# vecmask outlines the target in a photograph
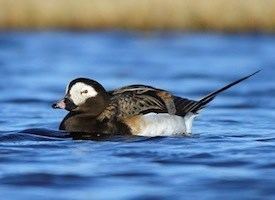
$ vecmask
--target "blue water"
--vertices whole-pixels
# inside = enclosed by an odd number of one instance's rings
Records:
[[[18,199],[22,200],[37,199],[129,199],[134,200],[151,199],[275,199],[275,80],[275,35],[228,35],[222,34],[162,33],[118,32],[109,32],[0,32],[0,199]],[[118,137],[92,141],[82,140],[73,140],[64,133],[58,131],[58,126],[66,112],[51,109],[50,104],[63,96],[66,84],[72,79],[81,76],[96,79],[108,89],[135,83],[147,84],[173,91],[176,95],[197,99],[216,89],[258,69],[262,69],[261,73],[221,95],[204,110],[194,124],[193,137]]]

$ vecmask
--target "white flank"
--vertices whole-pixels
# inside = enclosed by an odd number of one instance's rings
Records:
[[[193,113],[188,113],[185,117],[181,117],[176,115],[171,115],[167,113],[149,113],[141,117],[142,122],[142,126],[140,132],[135,134],[141,136],[160,136],[181,135],[191,135],[192,123],[195,116]]]
[[[74,84],[71,88],[69,92],[71,97],[71,98],[76,105],[79,105],[85,102],[88,98],[93,97],[94,97],[98,94],[96,90],[93,87],[81,82],[77,82],[79,83]],[[87,91],[87,93],[84,92]]]

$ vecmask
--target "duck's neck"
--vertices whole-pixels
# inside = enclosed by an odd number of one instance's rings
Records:
[[[96,117],[100,115],[106,108],[109,104],[110,102],[110,98],[107,92],[105,95],[102,95],[98,97],[88,99],[85,103],[84,106],[83,104],[79,110],[79,113],[76,114],[78,115],[92,117]],[[74,113],[73,115],[75,115]]]

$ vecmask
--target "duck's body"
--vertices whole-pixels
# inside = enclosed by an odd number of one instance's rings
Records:
[[[78,132],[92,134],[104,133],[105,134],[125,134],[147,136],[161,136],[168,135],[191,134],[192,124],[194,118],[205,105],[214,99],[216,95],[230,87],[248,78],[255,74],[252,74],[228,85],[210,94],[198,101],[191,100],[184,98],[178,97],[167,91],[144,85],[134,85],[123,87],[119,89],[107,92],[100,84],[93,80],[81,78],[73,80],[69,85],[64,99],[53,106],[56,108],[65,108],[71,112],[65,117],[60,125],[60,129],[75,133]]]
[[[195,103],[197,102],[172,95],[169,92],[144,85],[133,85],[125,87],[112,91],[108,92],[109,102],[100,114],[96,116],[85,113],[71,112],[65,117],[60,126],[60,130],[65,130],[71,132],[87,132],[116,134],[149,135],[160,135],[183,134],[187,134],[191,133],[192,121],[192,117],[196,113],[187,115],[187,109]]]

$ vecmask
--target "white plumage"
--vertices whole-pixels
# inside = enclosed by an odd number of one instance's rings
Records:
[[[192,114],[194,113],[189,113],[184,117],[179,116],[175,115],[171,115],[167,113],[150,113],[143,115],[141,118],[141,130],[135,135],[144,136],[161,136],[182,135],[187,135],[191,134],[191,132],[193,120],[196,115]]]
[[[70,90],[69,93],[75,105],[79,105],[84,103],[88,98],[94,97],[98,94],[96,90],[91,86],[84,83],[78,82],[73,85]],[[86,92],[84,94],[84,91],[88,91]]]

